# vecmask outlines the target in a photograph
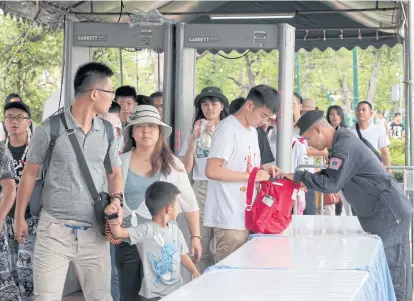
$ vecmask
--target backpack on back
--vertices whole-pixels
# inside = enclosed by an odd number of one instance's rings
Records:
[[[278,234],[284,231],[289,225],[292,219],[292,211],[295,199],[296,199],[300,189],[300,184],[290,180],[282,179],[273,181],[271,180],[260,182],[260,188],[258,193],[254,202],[252,200],[255,187],[255,177],[260,168],[253,168],[248,181],[246,206],[245,213],[245,224],[246,228],[254,233],[273,234]]]

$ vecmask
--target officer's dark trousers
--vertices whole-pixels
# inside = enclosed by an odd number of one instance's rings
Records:
[[[409,228],[411,220],[406,220],[395,226],[394,226],[378,234],[381,238],[383,242],[386,256],[392,279],[397,301],[412,301],[412,273],[410,259]]]
[[[305,215],[315,215],[317,214],[316,209],[316,194],[314,190],[312,190],[308,189],[308,190],[305,194],[306,205],[305,209],[303,213]]]
[[[141,260],[136,246],[125,243],[121,243],[120,245],[116,245],[116,264],[118,272],[119,282],[119,286],[121,301],[139,301],[140,299],[139,292],[141,287],[143,276]]]

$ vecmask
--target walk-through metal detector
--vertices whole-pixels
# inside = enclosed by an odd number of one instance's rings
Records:
[[[287,24],[271,25],[254,25],[200,24],[191,24],[179,23],[176,27],[176,51],[175,106],[175,117],[176,142],[180,142],[180,134],[181,140],[187,137],[192,127],[194,108],[193,103],[196,93],[196,49],[234,50],[238,49],[267,50],[279,49],[279,66],[269,66],[269,68],[279,68],[279,75],[278,90],[281,95],[281,105],[277,117],[278,131],[276,164],[285,171],[290,171],[291,163],[291,145],[293,121],[293,90],[295,43],[295,28]],[[175,153],[179,152],[180,143],[175,143]]]
[[[172,74],[174,59],[173,37],[174,31],[172,24],[166,23],[160,26],[135,26],[130,28],[128,24],[106,23],[74,23],[66,22],[65,27],[64,56],[64,107],[69,108],[73,102],[74,94],[73,81],[77,68],[81,65],[91,60],[90,47],[125,48],[142,48],[164,50],[163,109],[163,119],[166,124],[173,124],[173,97],[172,93],[174,86]],[[68,273],[65,286],[64,295],[70,294],[81,289],[76,275],[72,267],[70,267]]]
[[[164,50],[163,108],[163,120],[168,124],[173,124],[173,100],[172,93],[174,86],[173,82],[172,71],[174,60],[173,36],[174,32],[173,25],[169,23],[165,23],[159,26],[138,26],[130,27],[129,24],[107,23],[72,23],[68,22],[65,28],[65,51],[64,78],[70,80],[65,80],[64,91],[64,100],[65,108],[71,105],[73,101],[73,79],[77,69],[83,63],[90,61],[90,47],[96,47],[119,48],[142,48]]]

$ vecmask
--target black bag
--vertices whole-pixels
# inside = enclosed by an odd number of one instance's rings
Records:
[[[80,169],[83,176],[86,182],[89,191],[92,197],[93,201],[95,216],[97,222],[100,229],[101,234],[105,236],[105,224],[106,222],[104,210],[110,203],[110,197],[108,193],[104,192],[98,193],[95,186],[82,150],[76,137],[74,129],[69,129],[67,123],[65,119],[64,113],[58,114],[66,130],[69,139],[71,143],[79,164]],[[111,174],[113,173],[110,160],[109,155],[109,149],[114,139],[114,135],[112,126],[107,120],[103,120],[108,138],[108,150],[104,162],[105,168],[108,173]]]
[[[362,136],[360,130],[359,125],[357,122],[356,125],[355,125],[357,133],[359,137],[367,147],[371,149],[371,150],[377,157],[380,161],[381,162],[383,162],[382,157],[378,152],[378,150],[376,150],[368,140],[363,137]]]
[[[41,196],[47,171],[49,166],[53,150],[55,146],[57,138],[59,137],[60,131],[60,121],[58,116],[54,115],[49,118],[50,122],[50,140],[49,147],[46,154],[45,159],[42,165],[41,178],[36,180],[34,188],[29,201],[30,215],[35,216],[39,215],[41,208]]]

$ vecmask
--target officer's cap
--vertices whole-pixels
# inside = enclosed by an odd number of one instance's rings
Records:
[[[301,135],[309,129],[316,123],[322,119],[324,118],[324,112],[319,110],[311,110],[313,111],[309,111],[302,115],[296,124],[296,127],[298,131],[299,135]]]

